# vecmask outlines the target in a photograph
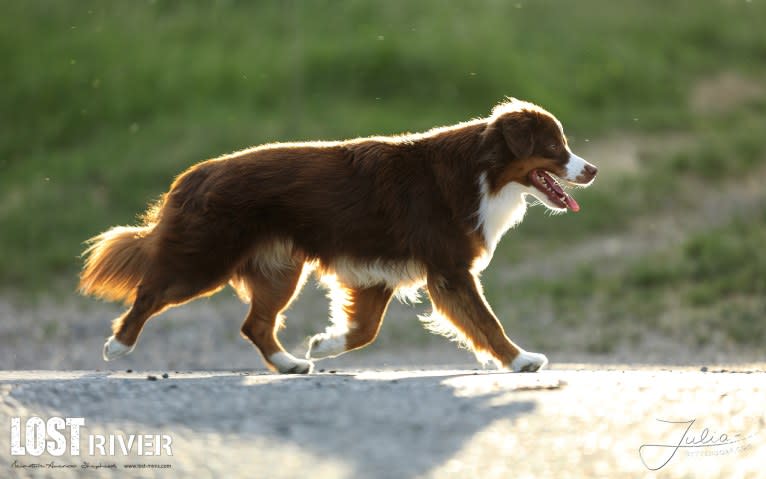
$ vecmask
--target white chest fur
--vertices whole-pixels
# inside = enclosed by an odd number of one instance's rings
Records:
[[[484,236],[487,252],[474,263],[473,271],[481,271],[489,264],[498,242],[509,229],[522,221],[527,207],[525,196],[530,192],[528,188],[513,181],[494,194],[490,192],[486,175],[482,174],[479,185],[481,196],[478,214],[478,227]]]

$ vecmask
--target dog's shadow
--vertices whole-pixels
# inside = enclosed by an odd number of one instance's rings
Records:
[[[185,470],[205,468],[211,458],[221,455],[224,462],[231,460],[230,452],[243,451],[246,457],[234,456],[257,477],[283,477],[279,470],[264,470],[263,466],[274,467],[274,457],[289,459],[291,450],[305,453],[318,464],[325,459],[340,465],[354,477],[419,477],[434,471],[471,445],[471,441],[497,421],[513,421],[535,409],[534,401],[517,399],[516,389],[530,389],[540,375],[527,375],[462,371],[349,373],[302,376],[284,376],[242,372],[202,373],[183,373],[148,381],[145,374],[92,373],[68,378],[0,382],[13,385],[9,394],[24,410],[18,415],[85,417],[86,426],[97,426],[108,433],[110,428],[120,428],[124,434],[155,433],[176,434],[174,457],[166,459]],[[204,455],[183,451],[184,443],[204,441],[211,437],[217,438]],[[512,456],[496,459],[514,462]],[[541,388],[559,387],[555,382]],[[231,469],[231,477],[240,475]]]

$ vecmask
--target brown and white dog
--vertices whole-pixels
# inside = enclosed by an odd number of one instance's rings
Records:
[[[523,219],[529,194],[553,211],[580,210],[576,201],[562,189],[562,184],[590,185],[598,169],[570,151],[559,120],[542,108],[513,98],[495,107],[489,117],[421,133],[330,142],[267,144],[196,164],[175,179],[168,193],[146,214],[143,226],[115,227],[91,239],[81,277],[80,292],[112,300],[123,300],[132,307],[113,323],[113,334],[102,349],[106,361],[131,352],[147,319],[167,308],[217,291],[229,283],[252,306],[240,330],[259,350],[270,367],[282,373],[309,373],[313,359],[333,357],[374,341],[392,295],[426,286],[437,317],[481,359],[515,371],[537,371],[548,362],[544,355],[525,351],[510,340],[484,298],[477,275],[487,266],[502,235]],[[277,337],[282,312],[291,304],[312,268],[332,287],[332,324],[312,338],[305,361],[286,352]]]

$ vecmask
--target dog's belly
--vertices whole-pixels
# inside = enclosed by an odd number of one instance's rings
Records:
[[[332,277],[346,287],[361,288],[377,285],[384,285],[393,290],[416,290],[425,284],[426,276],[426,267],[416,260],[395,260],[381,259],[365,260],[341,255],[330,259],[308,260],[307,267],[315,269],[320,277]],[[302,249],[290,240],[273,240],[259,245],[251,259],[261,270],[268,273],[277,272],[297,261],[302,261],[301,256],[310,258],[311,254],[301,253]],[[403,292],[403,296],[410,297],[411,293]]]
[[[400,288],[416,288],[425,283],[426,271],[423,265],[413,260],[398,261],[378,259],[374,260],[362,260],[346,257],[339,257],[321,267],[324,273],[334,275],[344,285],[354,287],[363,287],[384,284],[393,290]]]

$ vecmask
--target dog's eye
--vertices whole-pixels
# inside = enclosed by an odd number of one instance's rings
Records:
[[[557,153],[560,149],[559,145],[557,144],[550,144],[549,146],[549,150],[555,153]]]

